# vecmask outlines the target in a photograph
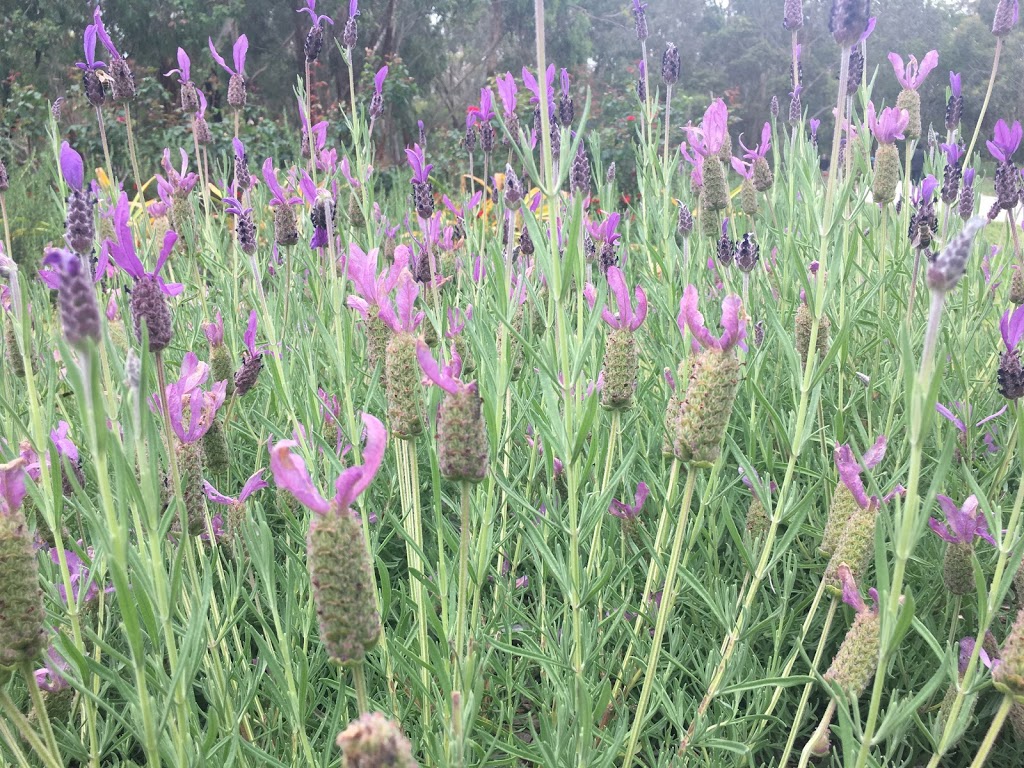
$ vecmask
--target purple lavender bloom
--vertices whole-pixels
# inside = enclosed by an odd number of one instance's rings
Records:
[[[61,173],[66,183],[75,191],[82,192],[84,187],[84,165],[82,157],[78,152],[71,148],[68,142],[63,141],[60,148],[59,161]]]
[[[817,143],[817,132],[821,122],[821,119],[811,118],[809,121],[810,134],[812,142]]]
[[[967,427],[965,421],[957,415],[948,407],[941,403],[937,402],[935,407],[937,412],[952,423],[962,435],[966,436],[967,432]],[[1004,405],[1001,409],[977,422],[974,427],[980,427],[1002,415],[1007,410],[1008,406]],[[954,403],[954,407],[960,407],[960,403]],[[970,420],[970,409],[966,418]]]
[[[383,98],[382,89],[389,70],[389,66],[385,65],[377,71],[374,77],[374,93],[371,98],[369,109],[369,114],[372,122],[383,113]]]
[[[116,48],[113,43],[103,24],[101,7],[97,5],[94,10],[94,23],[98,38],[112,59],[117,59],[121,58],[121,54]]]
[[[963,155],[964,151],[958,143],[943,143],[939,146],[946,156],[946,160],[949,165],[955,165],[959,162]]]
[[[203,330],[210,347],[218,347],[223,345],[224,339],[224,327],[221,312],[217,310],[214,321],[203,325]]]
[[[270,206],[277,206],[297,204],[301,202],[301,197],[297,196],[287,183],[283,186],[279,181],[276,170],[274,166],[273,158],[268,157],[264,162],[261,170],[264,180],[272,194],[269,203]]]
[[[409,164],[413,171],[413,175],[410,181],[414,184],[422,184],[428,182],[433,165],[426,163],[424,150],[416,143],[412,149],[406,148],[405,150]]]
[[[213,58],[219,66],[225,70],[228,74],[235,76],[243,76],[248,45],[247,35],[243,34],[236,41],[233,46],[233,57],[234,69],[228,66],[223,58],[218,52],[212,41],[212,38],[208,38],[209,49]]]
[[[237,498],[229,497],[219,492],[209,482],[204,480],[204,493],[209,501],[226,506],[240,506],[254,493],[268,487],[268,483],[262,478],[264,470],[261,469],[252,474],[245,482]]]
[[[746,164],[739,158],[733,156],[730,161],[733,170],[742,177],[748,180],[752,180],[754,173],[753,164]]]
[[[480,92],[480,100],[478,116],[478,120],[485,123],[494,119],[495,115],[493,108],[494,99],[493,94],[489,88],[482,88]]]
[[[1003,342],[1008,352],[1013,352],[1019,344],[1024,335],[1024,304],[1013,311],[1007,310],[1002,316],[1000,323],[1000,330]]]
[[[948,543],[973,545],[975,537],[982,538],[995,546],[996,542],[988,531],[987,525],[984,515],[980,512],[978,499],[973,495],[969,496],[960,508],[950,497],[940,494],[935,497],[946,516],[945,525],[936,518],[929,518],[929,526],[941,538]]]
[[[170,149],[165,147],[161,164],[166,174],[166,179],[158,175],[158,187],[165,186],[171,195],[184,196],[191,192],[199,178],[195,172],[188,172],[188,155],[184,149],[179,148],[181,163],[180,171],[171,166]]]
[[[616,230],[621,218],[620,214],[616,213],[611,213],[604,221],[598,224],[594,224],[588,220],[586,224],[588,231],[595,242],[601,243],[614,244],[622,237]]]
[[[904,139],[904,131],[909,124],[910,118],[909,112],[904,109],[897,110],[891,107],[885,107],[877,117],[873,103],[869,102],[867,110],[868,126],[880,144],[890,144],[899,139]]]
[[[737,345],[746,352],[746,328],[743,316],[741,298],[735,295],[727,295],[722,301],[722,311],[721,324],[724,330],[721,336],[716,338],[705,325],[703,316],[698,308],[698,293],[694,284],[687,284],[680,302],[680,311],[676,321],[681,334],[688,328],[695,342],[706,349],[714,349],[725,352]]]
[[[728,128],[728,110],[723,99],[715,99],[705,112],[699,128],[689,127],[685,129],[692,145],[697,152],[705,157],[715,156],[720,152],[725,140]]]
[[[765,122],[762,129],[761,140],[752,150],[743,144],[742,135],[739,138],[740,145],[744,151],[744,157],[748,160],[753,161],[759,158],[764,158],[767,154],[771,147],[771,126],[769,122]],[[810,120],[811,124],[812,136],[816,132],[817,126],[815,123],[820,124],[820,121]]]
[[[611,328],[616,329],[633,331],[637,330],[646,318],[648,310],[648,304],[646,295],[642,287],[638,284],[633,291],[637,306],[635,313],[632,307],[628,286],[621,270],[615,266],[610,266],[606,273],[608,285],[617,309],[615,314],[606,306],[602,307],[601,317]],[[596,303],[596,291],[593,285],[588,283],[584,291],[586,300],[592,310]]]
[[[227,381],[223,380],[215,383],[210,391],[202,391],[201,386],[208,378],[210,369],[206,363],[200,362],[194,353],[188,351],[183,358],[179,379],[167,386],[167,401],[172,429],[182,443],[194,443],[203,437],[213,424],[217,411],[225,401]],[[156,398],[154,403],[158,411],[160,406]],[[186,422],[186,408],[189,414]]]
[[[119,267],[136,280],[151,276],[156,280],[162,292],[169,296],[177,296],[184,290],[184,286],[178,283],[165,283],[159,273],[169,257],[179,235],[173,231],[169,231],[165,234],[163,245],[152,273],[146,271],[135,249],[134,238],[129,226],[130,210],[127,195],[122,192],[115,207],[113,217],[113,227],[116,240],[105,240],[105,249],[101,253],[100,263],[97,267],[97,273],[101,274],[106,271],[105,254],[109,255]]]
[[[523,67],[522,74],[525,87],[534,95],[530,98],[530,103],[539,104],[541,87],[538,81],[529,70],[527,67]],[[554,90],[553,84],[555,73],[555,68],[554,64],[550,64],[547,68],[545,76],[546,92],[547,100],[550,106],[553,110]]]
[[[467,383],[461,381],[457,378],[461,375],[462,363],[461,359],[453,344],[451,361],[441,368],[437,363],[425,341],[421,338],[417,340],[416,352],[418,362],[422,371],[428,380],[449,394],[456,395],[467,392],[476,392],[477,387],[475,382]]]
[[[517,87],[515,79],[510,72],[506,72],[504,76],[497,76],[498,93],[502,103],[506,122],[511,117],[516,114],[517,104]]]
[[[412,333],[422,323],[425,313],[421,311],[415,312],[415,302],[419,294],[419,287],[408,269],[403,269],[400,273],[396,284],[395,295],[395,308],[387,296],[379,297],[380,301],[379,317],[394,333]]]
[[[1024,133],[1020,121],[1016,121],[1009,127],[1005,120],[1001,119],[996,124],[993,140],[985,142],[991,155],[997,160],[1004,163],[1008,163],[1020,145]]]
[[[939,185],[938,181],[933,175],[929,174],[922,181],[920,185],[912,190],[912,201],[917,208],[923,203],[928,203],[932,201],[935,191]]]
[[[85,72],[95,72],[96,70],[105,68],[106,64],[102,61],[96,59],[95,55],[98,30],[96,24],[86,26],[84,33],[84,62],[76,62],[75,66],[79,69]]]
[[[915,56],[911,55],[905,67],[902,57],[898,54],[890,51],[888,58],[894,68],[896,78],[903,88],[916,91],[923,82],[926,77],[938,64],[938,53],[935,49],[926,54],[919,64]]]
[[[190,58],[186,52],[179,46],[177,53],[178,68],[171,70],[163,74],[166,76],[177,75],[177,81],[181,84],[191,82],[190,71]]]
[[[850,492],[860,507],[866,509],[871,505],[878,506],[879,500],[875,497],[868,498],[861,477],[861,466],[848,444],[837,445],[834,458],[840,479]],[[885,435],[880,435],[873,446],[866,451],[862,457],[863,464],[866,469],[872,469],[884,458],[887,447],[887,439]]]
[[[348,296],[346,303],[349,307],[355,309],[368,319],[371,308],[380,308],[383,302],[387,302],[387,297],[395,288],[403,271],[409,263],[411,252],[409,246],[403,244],[396,247],[392,266],[378,274],[378,248],[365,253],[356,243],[350,243],[348,254],[348,275],[353,284],[354,293]]]
[[[7,516],[12,514],[20,508],[27,491],[25,481],[25,461],[21,456],[8,463],[0,464],[0,516]]]
[[[1020,9],[1019,4],[1019,0],[999,0],[993,17],[992,32],[996,37],[1002,37],[1009,33],[1018,23]]]
[[[48,650],[45,658],[44,667],[34,670],[34,679],[40,690],[51,694],[66,690],[71,687],[65,675],[71,668],[68,663],[52,644]]]
[[[976,172],[974,168],[970,168],[965,169],[963,175],[963,184],[964,188],[972,188]]]
[[[91,546],[84,550],[87,559],[83,559],[75,550],[65,549],[64,554],[69,573],[73,602],[78,603],[83,585],[86,591],[82,597],[82,603],[88,603],[96,599],[100,592],[100,586],[90,579],[90,569],[94,552]],[[63,581],[59,581],[56,586],[62,601],[68,605],[67,595]],[[56,565],[60,563],[59,552],[57,548],[49,548],[50,559]],[[111,593],[115,588],[111,585],[104,587],[104,592]],[[78,545],[80,549],[83,543],[79,541]]]
[[[843,564],[837,568],[837,576],[842,586],[842,598],[844,602],[855,610],[858,614],[870,611],[874,613],[878,613],[879,598],[877,590],[873,588],[869,589],[868,593],[874,603],[874,608],[869,608],[861,595],[849,565]]]
[[[690,152],[688,148],[687,142],[683,141],[680,145],[679,151],[685,160],[692,166],[691,171],[691,183],[694,187],[699,188],[703,187],[703,170],[704,156],[698,151]]]
[[[333,26],[334,22],[332,18],[326,15],[317,15],[316,10],[316,4],[317,0],[305,0],[306,8],[297,9],[297,12],[302,13],[304,12],[309,14],[311,20],[311,24],[315,27],[321,27],[325,21]]]
[[[608,510],[610,514],[623,520],[627,521],[635,519],[641,513],[646,500],[649,495],[649,487],[644,483],[640,481],[636,490],[633,504],[626,503],[613,498],[611,502]]]
[[[952,98],[961,98],[961,74],[950,71],[949,75]]]

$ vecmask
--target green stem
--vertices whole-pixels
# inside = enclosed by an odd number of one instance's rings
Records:
[[[993,90],[998,67],[1003,40],[999,37],[996,42],[992,68],[984,100],[975,128],[971,141],[963,158],[962,167],[968,167],[971,156],[979,135],[987,110]]]
[[[969,768],[981,768],[987,759],[1010,710],[1014,704],[1014,697],[1010,695],[1004,695],[1003,699],[989,728],[982,743],[979,747]]]
[[[471,543],[471,528],[470,503],[471,487],[469,482],[461,481],[460,526],[460,542],[457,611],[457,623],[455,652],[461,666],[466,664],[468,651],[466,647],[467,623],[467,601],[469,594],[469,563]],[[463,680],[463,686],[467,681]]]
[[[32,703],[37,716],[42,734],[48,748],[57,759],[61,761],[61,753],[54,734],[45,703],[36,680],[31,662],[23,662],[20,666],[26,681]]]
[[[142,183],[142,178],[140,174],[135,146],[133,126],[130,109],[128,103],[124,103],[124,110],[126,125],[126,130],[130,159],[135,179],[137,195],[140,201],[144,199]]]
[[[19,710],[4,689],[0,688],[0,707],[14,724],[22,738],[27,741],[35,753],[48,768],[62,768],[62,764],[58,756],[54,756],[32,728],[26,717]]]
[[[351,665],[351,670],[357,707],[360,715],[370,712],[365,675],[365,662],[360,661]]]
[[[675,582],[681,554],[682,544],[686,536],[687,523],[697,472],[691,468],[687,468],[687,477],[665,580],[661,604],[657,611],[655,630],[644,676],[644,680],[627,742],[626,751],[621,768],[630,768],[637,751],[640,735],[645,723],[646,711],[656,677],[657,667],[664,635],[675,601]]]

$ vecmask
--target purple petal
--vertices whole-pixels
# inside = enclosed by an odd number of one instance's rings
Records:
[[[321,496],[314,486],[303,459],[292,452],[292,448],[297,447],[298,443],[293,440],[283,440],[270,446],[270,468],[277,486],[289,492],[303,505],[320,514],[326,514],[330,509],[330,503]]]
[[[698,297],[697,288],[692,284],[688,284],[684,290],[684,294],[680,301],[680,310],[677,320],[677,324],[681,334],[685,336],[685,329],[689,328],[691,334],[704,348],[720,348],[720,342],[708,330],[704,324],[704,319],[698,308]]]
[[[638,284],[634,291],[634,296],[637,303],[637,308],[630,325],[630,330],[637,330],[646,318],[648,311],[648,302],[646,294],[642,287]]]
[[[250,496],[257,491],[268,487],[268,482],[262,478],[264,470],[260,469],[251,475],[244,484],[239,496],[239,501],[244,502]]]
[[[218,64],[226,71],[233,74],[232,70],[227,65],[224,59],[217,51],[212,41],[212,38],[208,38],[209,49],[214,60]]]
[[[865,467],[869,469],[873,468],[884,458],[887,448],[887,439],[885,435],[880,435],[876,440],[872,447],[867,450],[862,456]]]
[[[867,508],[870,502],[865,492],[860,475],[860,467],[848,445],[844,444],[837,449],[835,456],[835,461],[840,479],[849,490],[861,508]]]
[[[866,604],[862,598],[849,566],[844,563],[839,566],[837,570],[837,575],[839,580],[842,585],[842,599],[858,613],[864,612],[867,608]]]
[[[385,65],[375,74],[374,78],[375,90],[377,94],[381,94],[383,86],[389,70],[389,66]]]
[[[71,148],[68,142],[65,141],[61,143],[59,162],[62,174],[65,180],[70,187],[80,192],[83,190],[84,180],[84,165],[82,157],[78,152]]]
[[[966,429],[964,422],[957,417],[943,404],[937,402],[935,407],[937,412],[948,420],[951,421],[960,432],[965,433]]]
[[[353,501],[368,487],[379,470],[387,444],[387,433],[382,423],[370,414],[362,413],[362,419],[366,432],[366,443],[363,452],[363,465],[346,469],[335,482],[336,492],[335,499],[341,511],[348,509]]]
[[[448,393],[457,394],[460,388],[460,382],[441,369],[431,353],[429,348],[423,339],[417,339],[417,359],[423,372],[429,380]]]
[[[746,329],[742,314],[742,301],[738,295],[727,295],[722,302],[722,315],[721,324],[725,331],[719,342],[719,349],[726,350],[736,344],[746,351],[746,346],[743,341],[746,335]]]
[[[617,266],[610,266],[607,271],[607,281],[615,302],[618,312],[616,327],[621,328],[628,328],[632,322],[632,309],[628,287],[622,272]]]
[[[243,33],[236,41],[233,47],[233,58],[236,70],[236,74],[242,75],[244,72],[246,56],[248,48],[248,37]]]
[[[902,58],[898,53],[890,52],[888,58],[894,69],[896,78],[903,88],[911,88],[910,80],[907,80],[905,66]]]
[[[239,501],[220,493],[214,486],[204,479],[203,483],[204,493],[207,499],[212,502],[223,505],[232,505]]]
[[[257,314],[255,310],[251,310],[246,331],[243,336],[243,340],[250,355],[256,355],[255,344],[257,325]]]
[[[928,74],[938,65],[939,57],[937,50],[930,50],[923,58],[921,62],[912,87],[916,89],[921,85]]]
[[[168,230],[165,234],[162,248],[159,255],[155,268],[151,274],[156,275],[160,272],[178,239],[177,233],[172,230]]]
[[[944,524],[935,518],[929,518],[928,524],[933,531],[945,541],[949,543],[957,543],[957,539],[949,532]]]

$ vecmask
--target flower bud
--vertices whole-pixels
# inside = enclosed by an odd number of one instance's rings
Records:
[[[688,386],[681,402],[675,428],[674,450],[677,457],[683,462],[695,467],[711,467],[718,458],[740,382],[740,362],[733,349],[724,351],[709,347],[692,357]]]
[[[130,308],[137,339],[141,342],[143,324],[145,324],[148,335],[148,350],[153,353],[160,352],[169,345],[173,331],[173,321],[169,305],[157,279],[150,275],[145,275],[135,281],[131,294]]]
[[[947,103],[945,115],[945,125],[948,131],[954,131],[961,122],[963,107],[963,96],[951,93]]]
[[[9,188],[9,177],[7,168],[1,157],[0,160],[0,193],[8,190]]]
[[[694,224],[693,216],[689,208],[685,203],[681,203],[679,210],[677,224],[677,232],[685,238],[692,232]]]
[[[663,55],[662,64],[662,78],[664,83],[669,86],[673,85],[678,81],[680,69],[680,57],[678,49],[673,43],[669,43]]]
[[[770,113],[772,118],[777,119],[779,115],[780,111],[780,107],[778,97],[775,95],[773,95],[770,101]]]
[[[993,17],[992,30],[992,34],[997,37],[1002,37],[1008,34],[1017,23],[1019,16],[1019,9],[1018,0],[999,0]]]
[[[753,167],[753,188],[759,192],[765,192],[773,186],[774,180],[773,174],[770,166],[764,157],[759,156],[754,160]]]
[[[971,593],[975,587],[973,564],[973,547],[966,543],[948,543],[943,562],[943,583],[949,592],[956,595],[965,595]]]
[[[945,247],[929,264],[927,272],[927,284],[931,290],[945,293],[951,291],[957,284],[966,271],[966,266],[976,236],[985,225],[985,221],[980,217],[976,217],[966,222],[961,232],[952,238]]]
[[[307,33],[304,43],[304,54],[306,62],[311,63],[317,60],[322,49],[324,38],[324,28],[322,24],[313,24]]]
[[[71,250],[78,254],[85,256],[89,255],[92,251],[95,235],[95,223],[93,212],[95,201],[92,197],[91,193],[72,189],[67,202],[66,234],[65,239]]]
[[[759,260],[759,247],[752,232],[745,233],[735,250],[735,262],[738,269],[744,273],[749,273],[753,271]]]
[[[635,29],[637,40],[641,42],[646,41],[649,37],[649,30],[645,12],[646,4],[640,3],[634,3],[633,11],[635,24]]]
[[[819,551],[826,556],[831,556],[834,552],[842,535],[847,522],[855,515],[859,507],[852,494],[843,482],[836,484],[819,547]]]
[[[867,27],[870,14],[870,0],[833,0],[830,13],[829,28],[836,43],[841,46],[846,47],[852,46],[860,37]]]
[[[729,199],[729,190],[722,164],[716,157],[706,157],[704,163],[703,172],[704,186],[702,190],[702,202],[705,208],[714,211],[721,211],[728,207]]]
[[[750,179],[744,178],[741,184],[740,195],[740,206],[742,211],[748,216],[752,217],[757,213],[758,207],[757,191]]]
[[[919,93],[914,89],[904,88],[898,96],[895,105],[897,110],[906,110],[909,114],[909,122],[906,128],[903,132],[904,136],[909,140],[920,138],[922,129],[921,116],[921,101]]]
[[[1024,608],[1021,608],[1014,623],[1004,641],[1001,649],[1000,662],[994,666],[992,673],[993,682],[996,689],[1005,694],[1019,698],[1024,696]]]
[[[864,63],[865,63],[864,57],[859,47],[856,47],[851,50],[849,59],[848,72],[847,95],[851,96],[855,94],[861,85],[863,78]]]
[[[803,17],[802,0],[785,0],[784,7],[783,27],[788,31],[794,32],[802,28],[804,21]]]
[[[125,103],[135,98],[136,92],[136,86],[134,76],[124,58],[119,56],[113,56],[110,61],[108,70],[111,80],[111,90],[113,101],[120,103]]]
[[[92,106],[98,108],[105,102],[105,93],[103,84],[94,70],[84,70],[82,78],[82,87],[87,99]]]
[[[796,347],[802,363],[806,364],[807,357],[809,350],[811,333],[813,322],[813,316],[806,304],[801,304],[797,311],[795,319],[795,333]],[[827,315],[823,313],[820,319],[816,341],[816,350],[820,360],[828,354],[831,322]]]
[[[232,74],[230,78],[227,93],[227,104],[236,110],[240,110],[244,108],[246,103],[246,83],[243,75],[239,74]]]
[[[482,413],[482,401],[474,385],[453,393],[446,393],[438,409],[437,426],[438,460],[441,476],[449,480],[476,483],[485,478],[488,466],[489,444]]]
[[[298,241],[297,218],[294,209],[289,205],[276,205],[274,209],[274,217],[273,222],[275,242],[279,246],[286,247],[296,245]]]
[[[1009,301],[1018,306],[1024,303],[1024,270],[1015,267],[1012,271],[1009,292]]]
[[[899,179],[900,164],[898,150],[895,144],[880,144],[876,152],[874,174],[872,188],[874,202],[883,205],[892,202],[895,198],[895,194]]]
[[[197,90],[195,84],[190,81],[181,82],[180,97],[180,103],[182,111],[187,114],[194,114],[199,112],[200,108],[200,103]]]
[[[876,672],[880,642],[880,620],[876,611],[865,610],[857,613],[856,617],[824,677],[826,681],[838,684],[840,688],[858,697],[866,688]]]
[[[585,152],[582,140],[578,146],[578,151],[572,162],[570,170],[570,190],[579,194],[583,197],[587,197],[590,193],[591,183],[591,177],[590,166]]]
[[[854,504],[850,516],[844,526],[823,576],[827,590],[837,595],[841,594],[843,586],[839,576],[839,567],[844,564],[848,566],[853,579],[861,579],[866,573],[872,557],[878,506],[876,500],[872,500],[866,509]]]
[[[411,745],[398,726],[386,718],[383,714],[375,712],[361,715],[358,719],[351,722],[337,737],[337,744],[343,751],[342,768],[419,768],[412,754]]]
[[[261,351],[251,355],[247,350],[243,350],[242,357],[242,365],[233,375],[235,394],[240,397],[245,395],[257,382],[259,374],[263,366]]]
[[[202,437],[202,452],[205,465],[210,472],[219,473],[226,472],[230,466],[230,450],[225,431],[219,421],[214,419],[209,429]]]
[[[355,17],[350,17],[347,21],[343,30],[342,39],[343,46],[351,52],[357,42],[357,23]]]
[[[751,500],[747,510],[745,529],[750,540],[756,540],[761,538],[768,532],[770,525],[770,518],[764,506],[755,495]]]
[[[32,660],[45,649],[47,642],[45,623],[46,614],[39,584],[38,566],[33,541],[21,505],[24,494],[24,459],[19,458],[0,467],[0,583],[0,667],[11,666]]]
[[[412,439],[423,432],[423,424],[421,374],[416,352],[416,339],[411,333],[400,333],[393,335],[386,348],[385,361],[387,408],[390,433],[398,439]]]
[[[608,334],[602,368],[603,386],[601,393],[601,405],[607,409],[624,409],[630,407],[637,387],[639,365],[637,343],[633,332],[626,328],[617,328]]]
[[[213,143],[213,139],[212,132],[207,121],[203,115],[197,113],[195,120],[195,137],[199,144],[205,146]]]
[[[334,504],[326,515],[313,514],[307,536],[307,560],[319,623],[321,640],[330,659],[339,664],[360,663],[381,638],[382,628],[375,601],[372,568],[360,524],[350,509],[338,510]]]
[[[1014,349],[1006,352],[1001,356],[997,374],[998,390],[1003,397],[1010,400],[1016,400],[1024,396],[1024,368],[1021,363],[1018,351]]]

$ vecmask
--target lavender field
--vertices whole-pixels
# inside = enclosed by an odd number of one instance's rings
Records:
[[[1024,763],[1024,185],[1020,99],[1005,97],[1024,57],[1018,0],[979,6],[981,65],[953,71],[942,49],[878,50],[886,17],[867,0],[770,3],[786,43],[788,93],[767,94],[754,111],[730,89],[694,96],[689,51],[654,42],[663,3],[620,0],[621,33],[636,60],[625,99],[594,80],[597,66],[563,67],[552,52],[551,0],[532,0],[530,59],[479,78],[457,133],[395,119],[396,100],[426,116],[448,107],[408,98],[412,67],[394,56],[367,70],[384,38],[362,22],[395,15],[394,0],[301,0],[301,67],[291,73],[286,113],[260,116],[249,35],[210,25],[205,47],[176,48],[172,100],[154,108],[152,77],[135,71],[132,40],[113,9],[96,7],[73,35],[78,57],[35,128],[11,129],[0,164],[0,354],[0,766],[622,767],[645,766],[1015,766]],[[346,91],[331,101],[322,73],[331,59]]]

